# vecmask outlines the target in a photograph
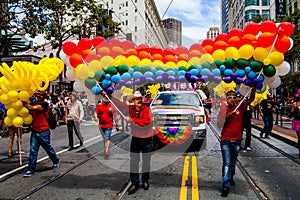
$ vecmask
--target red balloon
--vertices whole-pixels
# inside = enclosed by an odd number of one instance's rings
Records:
[[[244,30],[244,34],[248,34],[257,35],[259,33],[260,29],[260,25],[256,23],[252,22],[250,23],[249,23],[245,26]]]
[[[92,45],[92,43],[90,39],[86,38],[82,38],[78,43],[77,45],[81,50],[90,49],[91,49]]]
[[[121,41],[121,46],[123,49],[125,51],[129,49],[134,49],[135,47],[135,45],[132,41],[126,40],[122,42]]]
[[[180,46],[175,49],[175,53],[178,55],[185,54],[187,54],[189,50],[184,46]]]
[[[152,46],[152,47],[148,49],[148,50],[151,55],[158,54],[162,54],[163,52],[163,51],[160,47],[156,46]]]
[[[98,36],[96,37],[91,40],[93,47],[97,49],[100,48],[100,44],[105,41],[105,38]]]
[[[120,43],[119,39],[115,38],[111,38],[113,39],[110,39],[108,43],[112,45],[110,46],[120,46],[121,42]]]
[[[193,50],[189,52],[189,58],[195,57],[199,57],[200,58],[202,54],[199,50]]]
[[[264,32],[263,34],[262,32],[261,36],[260,34],[257,40],[257,46],[260,47],[264,47],[264,48],[268,47],[272,45],[275,39],[276,35],[275,33]]]
[[[292,35],[294,31],[294,27],[293,24],[292,24],[289,22],[283,22],[279,24],[278,28],[279,30],[283,29],[284,33],[284,35],[288,36]]]
[[[275,23],[272,21],[268,21],[270,20],[266,21],[265,21],[260,24],[260,28],[261,32],[265,33],[263,32],[275,33],[277,32],[277,28]]]
[[[111,56],[114,58],[120,55],[124,54],[124,50],[119,46],[114,46],[113,48],[112,46],[111,52]]]
[[[143,51],[148,50],[151,48],[147,45],[145,44],[142,44],[138,45],[139,46],[135,49],[138,51],[145,50]]]
[[[237,37],[241,38],[243,34],[243,32],[241,29],[237,28],[234,28],[232,29],[231,29],[228,35],[228,37],[229,39],[234,36],[239,36]]]
[[[234,47],[239,48],[241,45],[241,41],[240,37],[236,36],[231,37],[228,41],[228,45]]]
[[[207,45],[204,47],[203,48],[205,51],[205,53],[212,54],[213,52],[214,47],[211,45]]]
[[[70,56],[74,53],[75,53],[74,50],[78,48],[77,47],[76,44],[70,41],[68,41],[64,43],[62,47],[63,52],[67,55]]]
[[[199,43],[195,43],[190,46],[189,51],[196,50],[200,50],[205,46],[207,45],[203,45],[203,41],[204,42],[210,43],[208,41],[208,39],[204,40],[203,39],[202,45]],[[212,43],[210,44],[213,44],[213,41],[211,40]]]
[[[279,36],[277,39],[277,40],[275,44],[275,46],[276,50],[282,53],[284,53],[288,51],[291,45],[290,38],[289,40],[288,36]]]
[[[87,57],[91,55],[96,55],[96,54],[93,50],[89,49],[85,49],[87,50],[83,50],[80,55],[81,55],[81,56],[85,61]]]
[[[76,68],[78,65],[83,63],[82,57],[78,54],[72,54],[69,59],[70,65],[74,68]]]
[[[215,39],[215,43],[217,41],[222,41],[227,42],[229,38],[228,35],[229,34],[223,33],[219,34]]]

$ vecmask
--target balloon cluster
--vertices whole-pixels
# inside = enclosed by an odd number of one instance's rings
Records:
[[[29,110],[23,106],[23,102],[29,102],[29,98],[37,91],[44,91],[49,87],[49,82],[55,80],[58,76],[64,69],[64,63],[60,59],[56,58],[44,58],[36,65],[30,62],[22,61],[14,61],[12,66],[10,67],[5,63],[0,64],[0,71],[3,76],[0,79],[0,102],[2,102],[8,110],[7,111],[7,115],[4,120],[4,123],[9,126],[13,125],[16,127],[20,127],[24,124],[30,124],[32,121],[32,117],[29,113]]]
[[[155,131],[160,141],[165,144],[170,144],[179,145],[185,142],[190,136],[192,132],[192,127],[188,126],[172,127],[166,127],[162,126],[164,127],[155,127]]]
[[[63,44],[61,57],[68,67],[66,74],[68,79],[75,81],[74,85],[74,89],[79,92],[86,91],[90,101],[104,89],[109,93],[113,93],[114,89],[120,89],[124,86],[129,88],[134,85],[138,86],[143,84],[156,83],[188,82],[193,83],[200,81],[207,82],[207,81],[219,83],[223,80],[224,82],[229,83],[233,81],[237,84],[243,84],[246,86],[254,86],[259,90],[264,91],[267,85],[272,88],[276,88],[280,85],[281,81],[279,76],[283,76],[289,72],[290,66],[284,59],[284,53],[292,47],[293,43],[289,36],[293,33],[294,29],[293,25],[287,22],[276,24],[270,21],[266,21],[259,24],[255,23],[251,23],[246,26],[244,30],[234,28],[227,34],[222,33],[215,40],[207,39],[201,43],[193,44],[189,49],[182,46],[175,48],[170,47],[165,49],[155,46],[149,47],[148,45],[142,44],[136,47],[131,41],[126,41],[122,42],[117,39],[112,39],[108,41],[101,37],[97,37],[93,39],[84,38],[79,41],[68,41]]]

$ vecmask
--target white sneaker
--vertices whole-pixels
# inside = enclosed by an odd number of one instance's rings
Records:
[[[249,151],[253,150],[249,147],[245,148]]]

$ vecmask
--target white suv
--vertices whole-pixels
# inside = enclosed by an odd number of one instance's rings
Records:
[[[164,91],[157,94],[153,100],[150,106],[152,112],[154,129],[156,132],[156,136],[154,142],[154,146],[158,149],[168,149],[175,151],[196,152],[206,148],[206,119],[204,107],[197,92],[191,91]],[[179,140],[170,139],[166,137],[177,137],[174,135],[174,131],[181,130],[181,133],[177,134]],[[160,130],[167,132],[169,132],[165,135],[161,134]],[[176,141],[173,143],[169,141]]]

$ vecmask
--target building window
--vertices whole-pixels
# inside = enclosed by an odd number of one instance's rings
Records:
[[[128,2],[126,0],[126,7],[128,7]]]
[[[262,15],[263,19],[268,19],[269,21],[270,17],[270,11],[268,10],[262,10]]]
[[[262,6],[269,6],[270,4],[270,0],[262,0]]]
[[[126,20],[125,23],[126,27],[128,24],[128,20]]]
[[[259,6],[259,0],[246,0],[245,3],[246,8],[248,6]]]
[[[249,10],[245,12],[245,22],[253,21],[251,20],[256,17],[258,17],[256,16],[260,13],[259,12],[258,10]]]
[[[111,4],[113,4],[113,0],[111,0]]]
[[[137,26],[135,26],[135,32],[137,32]]]
[[[135,8],[135,12],[137,12],[137,8]]]
[[[137,0],[135,0],[135,3],[137,3]]]

